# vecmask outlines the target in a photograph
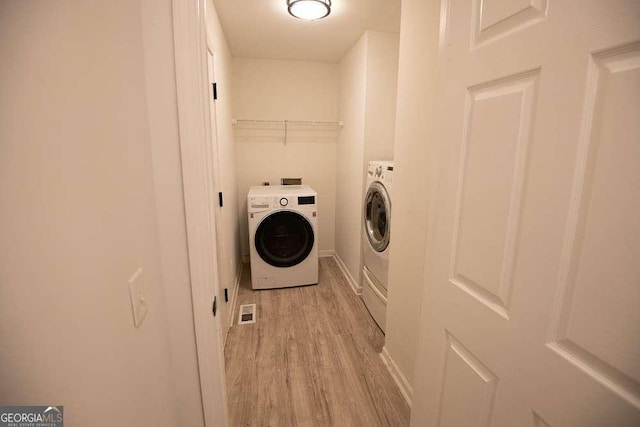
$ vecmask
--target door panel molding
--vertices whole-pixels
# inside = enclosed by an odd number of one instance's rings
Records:
[[[533,127],[537,83],[541,70],[537,68],[472,86],[467,91],[455,214],[450,281],[506,319],[509,319],[510,298],[513,286],[512,277],[519,231],[519,222],[527,164],[528,147]],[[510,170],[502,179],[495,173],[491,176],[490,171],[498,168]],[[483,264],[474,266],[463,260],[477,259],[481,253],[484,258]],[[486,257],[492,255],[494,266],[488,265]],[[481,164],[474,167],[473,163],[477,157]],[[496,141],[505,142],[506,146],[496,145]],[[478,196],[474,198],[467,195],[467,191]],[[483,175],[490,176],[490,180],[483,179]],[[496,134],[505,136],[499,139]]]
[[[472,50],[480,47],[487,43],[492,42],[512,34],[546,19],[548,8],[548,0],[531,0],[526,2],[522,5],[508,4],[513,2],[509,2],[493,0],[475,0],[473,3],[472,16],[472,23],[473,27],[471,32],[472,36],[471,45]],[[492,11],[492,6],[495,7]]]
[[[633,129],[628,122],[628,106],[620,105],[612,95],[623,95],[640,87],[640,43],[637,42],[594,53],[589,62],[576,168],[558,283],[557,302],[550,325],[548,347],[573,365],[579,368],[640,410],[640,370],[636,367],[639,355],[615,353],[616,344],[629,343],[640,335],[640,314],[634,314],[640,301],[640,291],[631,294],[634,267],[638,262],[632,258],[638,249],[631,246],[626,254],[614,253],[613,248],[628,246],[627,233],[635,231],[619,228],[619,224],[629,223],[632,218],[615,218],[615,212],[623,212],[626,205],[640,206],[640,197],[625,193],[617,197],[611,196],[611,189],[618,189],[623,183],[633,188],[626,180],[640,169],[640,150],[636,150],[635,162],[632,154],[640,133],[628,134],[625,140],[606,138],[617,128]],[[637,85],[629,88],[619,88],[613,93],[618,74],[624,79],[618,83]],[[613,157],[624,148],[626,155],[612,163]],[[591,224],[604,216],[608,218],[604,221],[596,222],[597,230]],[[593,257],[602,251],[597,262],[594,266]],[[635,73],[635,79],[629,80],[629,73]],[[599,277],[607,282],[593,281]]]
[[[448,331],[445,329],[446,339],[446,346],[441,386],[438,419],[437,426],[472,426],[485,427],[489,426],[493,410],[493,404],[499,381],[498,377]]]

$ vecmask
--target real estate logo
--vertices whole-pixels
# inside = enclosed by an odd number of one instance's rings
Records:
[[[63,406],[0,406],[0,427],[63,427],[64,421]]]

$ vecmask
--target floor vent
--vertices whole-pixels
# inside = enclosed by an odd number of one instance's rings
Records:
[[[255,317],[256,309],[256,304],[246,304],[240,306],[239,309],[238,321],[238,325],[255,323],[256,319]]]

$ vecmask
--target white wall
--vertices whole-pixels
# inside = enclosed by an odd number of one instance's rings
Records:
[[[426,186],[432,184],[427,173],[435,169],[430,152],[429,118],[433,117],[433,104],[428,102],[433,91],[434,66],[428,59],[436,56],[438,29],[438,2],[426,2],[419,0],[403,0],[401,24],[396,133],[394,155],[394,182],[392,232],[393,248],[390,254],[390,269],[385,346],[407,380],[413,386],[422,293],[427,215]]]
[[[386,32],[368,31],[366,35],[367,39],[366,91],[366,106],[364,154],[364,174],[369,160],[393,160],[396,114],[396,100],[397,94],[399,34]]]
[[[148,118],[146,89],[169,77],[161,71],[146,87],[146,61],[169,64],[169,55],[163,48],[144,56],[141,2],[124,1],[94,2],[77,1],[0,2],[0,50],[4,58],[0,73],[3,95],[0,99],[0,286],[0,404],[63,404],[68,425],[113,426],[113,418],[105,417],[105,405],[118,410],[113,415],[121,425],[179,426],[169,335],[170,319],[165,303],[164,273],[157,222],[151,146],[158,134],[149,130],[160,116],[173,118],[164,105]],[[142,266],[149,307],[148,315],[139,329],[133,326],[127,279]],[[167,40],[167,2],[158,8],[157,35]],[[165,143],[175,137],[175,123],[166,127],[171,133]],[[183,248],[176,251],[184,258]]]
[[[247,222],[246,197],[250,186],[259,185],[266,181],[278,185],[281,177],[303,177],[303,183],[312,186],[318,193],[319,247],[320,251],[332,251],[335,246],[336,164],[336,144],[335,133],[313,131],[291,132],[285,146],[282,131],[245,131],[236,129],[237,193],[241,231],[242,251],[247,257],[249,252]],[[295,61],[233,58],[233,112],[236,119],[305,120],[333,121],[338,119],[338,68],[336,64]]]
[[[236,152],[232,124],[233,115],[232,110],[233,94],[232,71],[232,58],[212,0],[207,0],[207,31],[213,48],[214,64],[214,75],[217,85],[217,99],[215,103],[216,125],[216,139],[218,146],[220,180],[224,197],[224,203],[218,228],[221,234],[220,278],[221,293],[225,288],[229,288],[229,300],[227,308],[231,309],[231,297],[237,290],[239,267],[241,262],[240,241],[240,227],[238,209],[236,172]],[[226,329],[229,320],[223,317]],[[218,299],[224,303],[224,296],[220,295]]]
[[[364,180],[364,150],[365,128],[367,38],[365,33],[340,62],[340,88],[339,113],[344,125],[338,139],[337,162],[336,221],[336,252],[357,284],[360,284],[361,266],[361,229],[362,203]]]
[[[336,253],[345,265],[357,286],[360,286],[362,262],[362,209],[367,165],[369,160],[391,160],[393,156],[398,57],[398,34],[367,31],[350,50],[340,62],[340,94],[339,111],[344,127],[339,136],[338,143],[336,230]]]

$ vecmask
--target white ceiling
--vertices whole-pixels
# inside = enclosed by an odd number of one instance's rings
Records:
[[[327,17],[317,21],[306,21],[295,18],[288,14],[286,0],[214,0],[215,7],[228,43],[233,56],[242,57],[301,60],[337,63],[366,30],[398,32],[400,21],[400,0],[333,0],[331,14]]]

